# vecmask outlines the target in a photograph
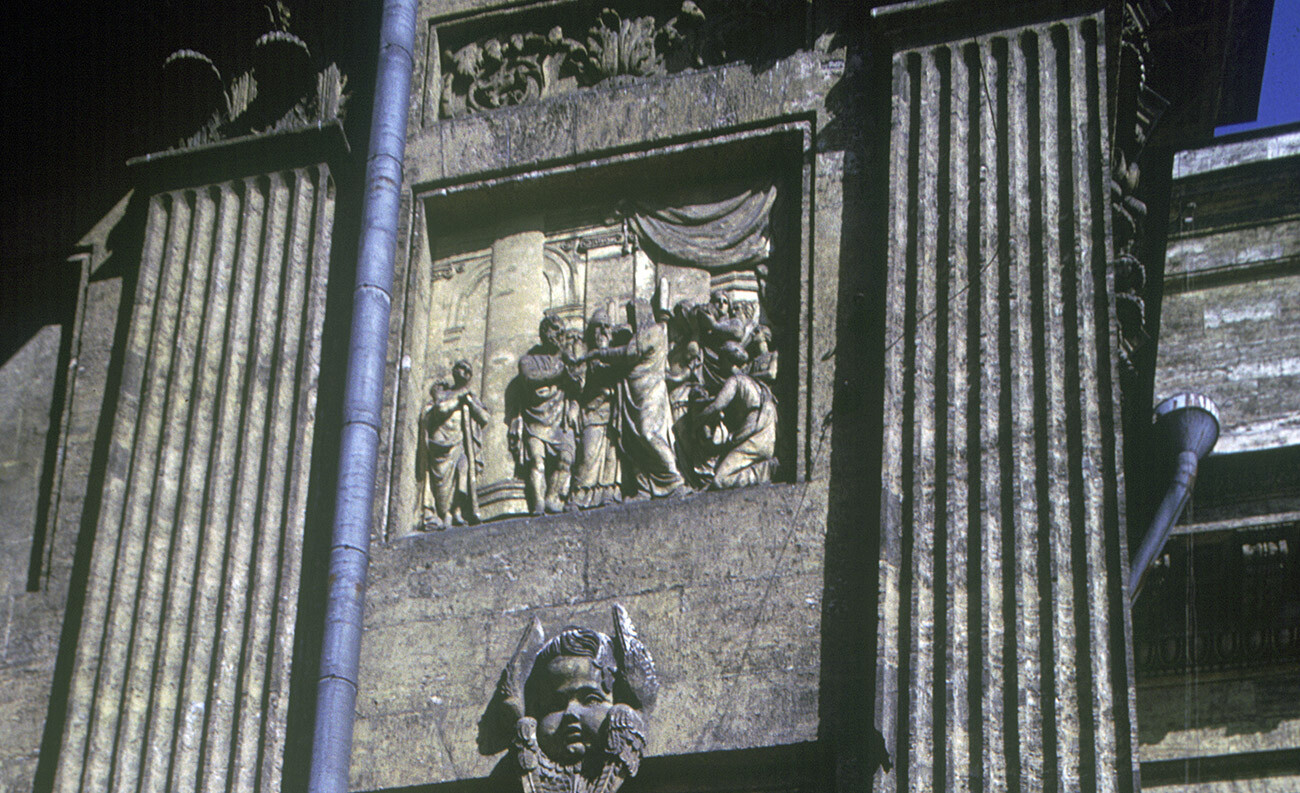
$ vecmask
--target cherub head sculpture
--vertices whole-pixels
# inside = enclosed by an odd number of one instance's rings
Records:
[[[533,620],[501,676],[497,689],[479,725],[479,750],[488,755],[509,748],[526,793],[614,793],[623,781],[636,774],[645,744],[645,719],[654,702],[658,685],[651,656],[640,641],[624,608],[614,605],[614,637],[590,629],[570,626],[547,640],[537,619]]]

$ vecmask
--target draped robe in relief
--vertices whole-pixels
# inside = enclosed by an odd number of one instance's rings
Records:
[[[624,361],[631,366],[619,386],[620,427],[619,441],[626,460],[636,472],[638,492],[647,492],[655,497],[668,496],[686,487],[677,466],[674,451],[671,408],[665,376],[669,343],[666,325],[650,322],[639,327],[626,345],[591,351],[590,356],[602,360]]]

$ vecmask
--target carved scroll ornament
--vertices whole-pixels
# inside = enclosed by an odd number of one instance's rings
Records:
[[[223,81],[222,73],[208,56],[188,48],[171,53],[163,64],[163,120],[172,148],[188,148],[251,134],[261,135],[323,124],[343,118],[347,98],[346,77],[334,63],[318,70],[306,42],[288,31],[288,10],[279,2],[272,16],[278,27],[256,38],[241,70],[228,83]]]
[[[1137,377],[1139,353],[1151,339],[1146,311],[1147,267],[1141,258],[1147,207],[1142,197],[1141,168],[1147,141],[1170,103],[1148,84],[1147,71],[1151,55],[1147,32],[1155,18],[1169,13],[1168,5],[1162,0],[1125,2],[1121,34],[1120,93],[1112,152],[1111,203],[1112,207],[1114,255],[1111,264],[1115,277],[1116,307],[1120,328],[1119,358],[1121,375],[1128,379]]]

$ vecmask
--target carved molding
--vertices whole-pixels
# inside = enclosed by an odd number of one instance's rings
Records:
[[[1140,259],[1147,209],[1141,190],[1141,166],[1146,144],[1169,103],[1149,85],[1147,71],[1151,53],[1147,33],[1154,21],[1170,11],[1164,0],[1124,3],[1120,44],[1119,97],[1112,150],[1111,194],[1114,250],[1111,266],[1115,276],[1116,310],[1120,328],[1119,358],[1121,373],[1126,379],[1140,377],[1136,355],[1152,339],[1146,313],[1147,265]]]
[[[1133,614],[1134,653],[1138,675],[1146,677],[1220,669],[1264,667],[1300,661],[1300,593],[1298,571],[1291,550],[1300,534],[1300,528],[1293,524],[1278,529],[1240,531],[1219,538],[1203,537],[1194,544],[1185,538],[1176,538],[1156,561]],[[1193,631],[1188,630],[1189,613],[1196,615]]]
[[[673,13],[625,13],[606,7],[589,20],[572,26],[524,27],[511,33],[482,36],[442,51],[441,115],[447,117],[524,103],[589,86],[619,76],[644,77],[735,61],[773,57],[788,48],[786,40],[803,28],[801,23],[810,0],[686,0]]]

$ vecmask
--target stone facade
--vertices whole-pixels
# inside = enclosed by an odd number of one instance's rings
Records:
[[[1145,145],[1159,108],[1144,65],[1159,62],[1160,3],[832,3],[808,0],[629,0],[617,3],[424,0],[418,15],[383,402],[351,772],[352,790],[1114,790],[1137,790],[1137,760],[1158,787],[1211,727],[1178,728],[1165,677],[1145,680],[1135,721],[1127,578],[1125,469],[1133,387],[1151,376],[1160,296],[1132,276],[1153,269],[1147,202],[1161,189]],[[294,16],[279,2],[240,66],[224,74],[206,54],[180,49],[163,64],[164,142],[129,165],[133,190],[92,230],[61,271],[66,290],[0,366],[4,652],[0,669],[0,784],[11,790],[306,790],[320,640],[356,240],[360,230],[364,130],[344,112],[370,84],[290,32]],[[1210,337],[1235,366],[1262,365],[1275,380],[1229,435],[1258,450],[1288,433],[1285,298],[1290,219],[1172,229],[1164,316],[1188,346]],[[1246,497],[1227,493],[1194,520],[1269,519],[1242,558],[1267,581],[1286,580],[1293,525],[1278,517],[1300,486],[1279,470]],[[1240,295],[1194,252],[1236,245],[1219,232],[1255,239],[1272,297]],[[1295,721],[1283,705],[1254,715],[1273,726],[1213,752],[1254,751],[1282,785]],[[1293,690],[1293,678],[1270,673],[1214,693],[1227,710]],[[1155,379],[1210,390],[1213,365],[1190,354]],[[1201,167],[1187,154],[1172,204],[1184,216]],[[1213,289],[1217,323],[1192,327],[1189,296]],[[1175,118],[1204,121],[1200,95],[1167,97]],[[1226,334],[1262,327],[1250,361]],[[581,712],[567,734],[551,722],[567,709]]]
[[[1300,171],[1300,133],[1288,129],[1247,135],[1175,155],[1155,392],[1160,397],[1185,388],[1205,393],[1223,406],[1221,438],[1202,466],[1191,506],[1159,562],[1152,585],[1133,607],[1140,744],[1144,786],[1153,790],[1290,789],[1300,780],[1300,709],[1296,708],[1300,577],[1295,555],[1300,538],[1300,501],[1296,471],[1297,419],[1296,374],[1290,370],[1298,348],[1296,302],[1300,297],[1300,281],[1294,274],[1300,230],[1295,221],[1295,194]]]

